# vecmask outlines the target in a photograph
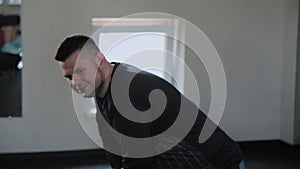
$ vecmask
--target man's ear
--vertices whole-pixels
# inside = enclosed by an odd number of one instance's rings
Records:
[[[95,59],[95,61],[97,65],[97,66],[101,66],[103,63],[104,56],[101,52],[97,52]]]

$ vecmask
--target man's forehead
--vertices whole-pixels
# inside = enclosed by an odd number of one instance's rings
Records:
[[[66,63],[68,62],[59,62],[60,67],[64,69],[68,69],[66,68],[71,67]]]

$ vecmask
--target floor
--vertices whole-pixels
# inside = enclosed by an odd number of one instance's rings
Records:
[[[240,143],[244,156],[245,160],[245,165],[247,169],[300,169],[300,146],[295,146],[293,147],[284,143],[277,141],[279,142],[275,142],[271,141],[273,142],[266,142],[250,143],[252,142],[244,143]]]
[[[47,153],[29,154],[24,154],[20,155],[16,154],[10,155],[4,154],[0,154],[0,168],[3,169],[111,169],[107,163],[107,159],[104,155],[103,151],[95,150],[90,151],[70,152]],[[277,141],[267,141],[265,142],[245,142],[239,143],[244,154],[245,164],[247,169],[300,169],[300,146],[293,147],[284,143]]]

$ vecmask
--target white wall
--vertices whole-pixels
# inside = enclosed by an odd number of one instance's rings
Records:
[[[3,0],[3,4],[1,5],[0,6],[0,11],[1,13],[6,15],[9,14],[20,14],[20,7],[21,9],[20,5],[8,5],[8,0]]]
[[[294,1],[285,1],[285,5],[286,7],[284,13],[284,20],[285,20],[283,36],[284,36],[283,43],[284,49],[283,47],[282,66],[282,72],[281,76],[282,80],[282,90],[281,97],[282,103],[281,112],[281,130],[280,135],[282,140],[288,143],[292,144],[297,143],[299,144],[300,142],[294,142],[295,138],[295,133],[294,129],[295,123],[295,88],[296,66],[297,38],[298,12],[298,2]]]
[[[294,144],[300,144],[300,108],[300,66],[299,68],[300,62],[300,42],[299,44],[300,37],[299,30],[300,32],[299,21],[299,13],[298,16],[298,32],[297,39],[298,37],[297,49],[297,59],[294,60],[297,60],[296,65],[294,64],[296,67],[296,81],[295,92],[296,90],[295,99],[295,105],[294,122]],[[298,2],[298,6],[300,7],[300,5]]]
[[[227,77],[228,89],[228,96],[227,103],[221,124],[232,137],[238,140],[268,140],[280,138],[280,132],[284,133],[286,129],[280,127],[282,96],[282,86],[291,86],[282,80],[287,77],[293,79],[292,75],[282,72],[294,72],[294,68],[288,65],[294,58],[285,56],[286,48],[296,44],[293,38],[289,39],[284,37],[288,30],[293,31],[288,33],[291,37],[296,34],[297,17],[293,16],[298,12],[296,5],[298,0],[288,0],[290,4],[283,0],[203,0],[199,1],[193,0],[184,1],[178,0],[169,1],[165,0],[126,0],[122,1],[94,0],[85,1],[73,0],[38,0],[25,0],[22,7],[22,28],[24,43],[23,98],[23,117],[10,120],[6,119],[0,119],[0,152],[26,152],[86,149],[97,147],[86,135],[81,128],[73,108],[71,92],[61,74],[58,65],[53,58],[58,45],[65,37],[74,33],[80,33],[91,34],[91,17],[121,17],[132,13],[153,11],[173,14],[185,18],[200,28],[213,42],[222,59]],[[291,88],[284,89],[289,93],[286,97],[291,99]],[[193,64],[192,59],[187,56],[187,64]],[[295,12],[285,12],[293,9]],[[291,105],[287,105],[286,109],[289,109]],[[201,74],[198,81],[201,82]],[[186,88],[189,93],[188,88],[187,83]]]

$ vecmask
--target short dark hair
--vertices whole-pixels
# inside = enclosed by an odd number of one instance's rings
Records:
[[[74,35],[69,37],[68,37],[62,42],[57,51],[55,58],[56,61],[64,62],[66,60],[70,57],[70,55],[77,51],[82,49],[85,44],[88,43],[92,45],[92,47],[99,51],[98,47],[94,41],[90,37],[83,35]]]

